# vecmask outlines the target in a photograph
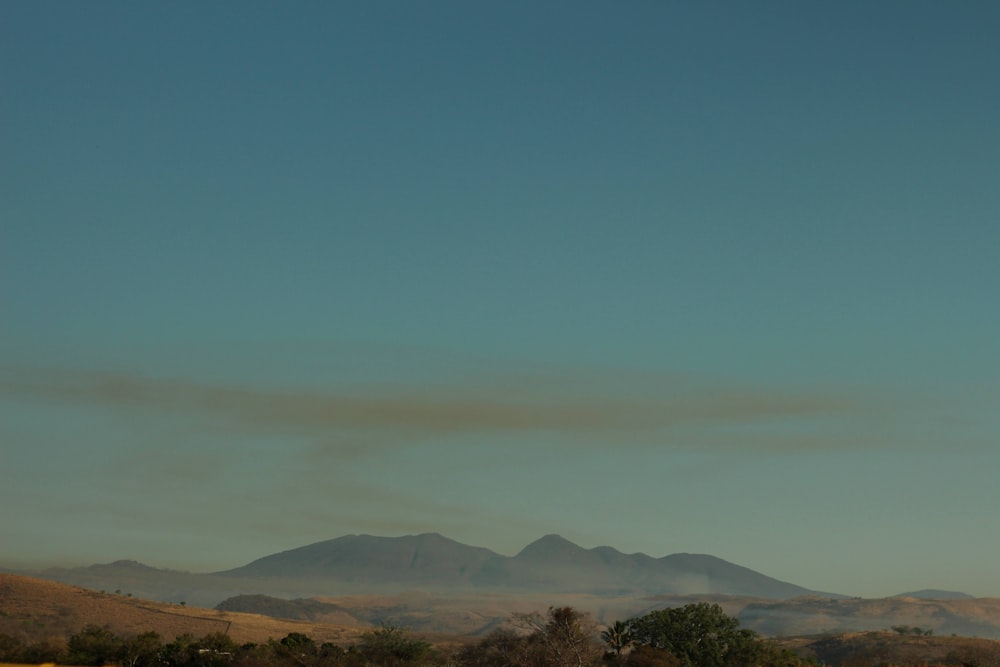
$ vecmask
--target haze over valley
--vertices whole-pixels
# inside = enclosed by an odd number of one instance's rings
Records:
[[[480,635],[503,625],[514,612],[568,604],[606,623],[661,608],[711,600],[751,629],[772,637],[887,629],[892,626],[915,626],[939,633],[1000,638],[1000,599],[978,599],[961,592],[926,589],[881,599],[864,599],[803,588],[706,554],[674,554],[656,558],[643,554],[625,554],[609,546],[585,549],[553,533],[530,543],[511,558],[485,548],[462,544],[436,533],[394,537],[349,535],[258,558],[240,567],[213,573],[191,573],[154,568],[130,560],[77,568],[48,569],[31,575],[102,591],[114,591],[136,597],[302,621],[354,626],[390,623],[415,630],[460,635]]]

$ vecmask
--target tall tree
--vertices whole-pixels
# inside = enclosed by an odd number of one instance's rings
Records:
[[[632,643],[632,636],[628,623],[618,620],[601,632],[601,638],[615,656],[620,657],[629,648]]]
[[[108,628],[94,625],[89,625],[69,638],[67,644],[68,655],[67,660],[70,664],[83,665],[106,665],[115,663],[119,656],[123,641]]]
[[[135,636],[124,639],[119,649],[117,662],[124,667],[151,667],[160,663],[159,653],[162,647],[161,635],[154,631],[148,631]]]
[[[523,628],[531,631],[528,642],[534,642],[541,646],[543,663],[547,667],[584,667],[599,663],[601,656],[600,648],[596,640],[597,636],[596,627],[589,617],[570,607],[550,607],[546,616],[535,613],[514,615],[515,623]]]
[[[726,615],[718,604],[699,603],[654,611],[642,617],[629,620],[628,625],[635,641],[654,648],[667,650],[686,667],[724,667],[731,662],[738,650],[743,650],[754,637],[750,630],[740,630],[736,619]]]
[[[403,629],[389,625],[384,625],[379,628],[362,635],[359,651],[366,660],[381,665],[400,665],[418,662],[431,653],[433,647],[426,642],[410,638]]]

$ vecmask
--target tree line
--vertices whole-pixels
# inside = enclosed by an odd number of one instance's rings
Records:
[[[514,614],[508,624],[459,649],[441,649],[413,637],[401,628],[386,625],[363,634],[358,643],[344,648],[330,642],[319,644],[302,633],[292,633],[279,640],[239,645],[224,633],[214,633],[198,638],[186,633],[167,643],[155,631],[121,637],[105,627],[90,625],[62,642],[25,643],[12,636],[0,635],[0,663],[54,663],[87,666],[114,665],[121,667],[748,667],[752,665],[795,667],[810,664],[740,625],[716,604],[699,603],[654,611],[601,629],[589,616],[570,607],[552,607],[545,613]]]
[[[570,607],[550,608],[547,614],[515,614],[509,627],[495,630],[474,645],[462,651],[457,662],[464,667],[665,667],[746,667],[762,665],[773,667],[800,667],[812,664],[748,629],[740,629],[738,619],[727,616],[718,604],[699,603],[654,611],[643,616],[616,622],[599,632],[592,619]]]

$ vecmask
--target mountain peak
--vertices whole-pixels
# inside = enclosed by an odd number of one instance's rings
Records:
[[[921,590],[908,592],[899,594],[891,597],[904,598],[910,598],[928,600],[951,600],[974,599],[974,596],[962,592],[936,589],[923,589]]]
[[[121,559],[110,563],[102,564],[95,564],[88,567],[92,569],[113,569],[124,570],[147,571],[156,571],[160,568],[155,568],[144,564],[135,560]]]
[[[581,547],[557,534],[548,534],[529,544],[520,551],[515,558],[521,559],[526,558],[547,558],[560,557],[577,554],[586,550]]]
[[[344,536],[260,558],[244,566],[220,573],[231,576],[252,576],[283,577],[294,571],[298,577],[337,578],[349,583],[369,582],[382,584],[403,581],[420,581],[422,585],[457,585],[466,583],[473,573],[480,570],[484,562],[499,556],[488,549],[461,544],[438,533],[386,537],[363,534]]]
[[[609,546],[584,548],[553,532],[525,546],[516,556],[507,557],[485,548],[462,544],[436,532],[400,536],[348,535],[265,556],[238,568],[209,574],[204,581],[231,589],[235,579],[262,592],[278,589],[303,594],[415,590],[428,591],[457,590],[492,590],[629,595],[710,594],[733,595],[779,599],[817,593],[764,575],[710,555],[676,554],[657,559],[643,554],[624,554]],[[150,568],[130,560],[112,564],[50,573],[51,578],[69,581],[71,576],[111,590],[125,582],[134,590],[138,581],[152,581],[149,586],[169,585],[182,574]]]

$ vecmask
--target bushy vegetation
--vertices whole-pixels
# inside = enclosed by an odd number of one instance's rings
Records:
[[[761,638],[751,630],[740,628],[737,619],[727,616],[718,604],[699,603],[654,611],[642,617],[631,619],[624,626],[628,641],[644,649],[629,658],[628,663],[632,667],[645,667],[649,664],[657,664],[666,659],[665,654],[682,667],[742,667],[746,665],[768,665],[776,667],[793,667],[806,663],[790,652],[780,648]]]
[[[509,625],[460,650],[444,652],[394,626],[384,626],[365,633],[356,645],[344,647],[329,643],[318,644],[305,634],[292,633],[279,640],[238,645],[225,633],[213,633],[200,638],[184,634],[167,643],[154,631],[124,638],[103,627],[88,626],[67,639],[65,645],[27,644],[13,637],[0,635],[0,662],[29,663],[51,662],[84,666],[115,665],[122,667],[624,667],[742,667],[752,665],[795,667],[807,663],[757,637],[752,631],[740,629],[736,620],[725,615],[717,605],[696,604],[674,609],[663,609],[637,618],[616,622],[602,631],[588,616],[570,607],[550,608],[547,613],[514,614]]]
[[[396,667],[443,664],[447,662],[429,644],[409,637],[400,629],[386,626],[364,634],[359,645],[345,648],[329,643],[317,644],[304,633],[291,633],[279,640],[272,639],[262,644],[248,643],[239,646],[225,633],[212,633],[199,638],[186,633],[167,643],[154,631],[134,636],[118,636],[107,628],[90,625],[67,639],[65,646],[48,643],[27,644],[9,635],[0,635],[0,663],[50,663],[92,666],[114,665],[124,667],[361,667],[375,666]]]
[[[933,629],[925,629],[915,626],[897,625],[890,628],[899,635],[930,636],[933,634]]]
[[[931,637],[925,629],[894,625],[892,631],[833,635],[796,648],[811,661],[782,648],[742,627],[717,605],[702,603],[658,610],[602,627],[571,607],[550,608],[546,613],[515,614],[505,626],[461,648],[439,649],[390,624],[370,630],[349,647],[317,642],[305,634],[293,632],[280,639],[238,645],[226,633],[214,633],[198,638],[186,633],[166,642],[156,631],[120,637],[107,627],[90,625],[66,638],[27,643],[24,639],[0,633],[0,663],[96,665],[123,667],[750,667],[802,667],[819,663],[849,667],[936,665],[980,667],[1000,667],[1000,643],[988,640]]]

